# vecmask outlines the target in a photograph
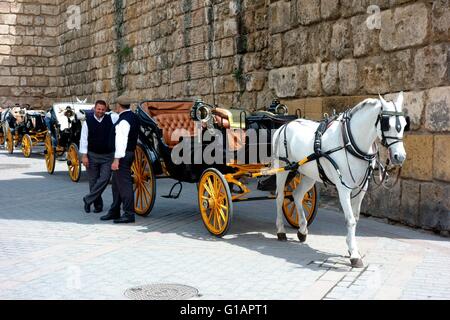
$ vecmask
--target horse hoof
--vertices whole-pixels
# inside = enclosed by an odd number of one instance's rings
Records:
[[[304,242],[306,241],[307,236],[306,234],[304,235],[299,232],[297,232],[297,234],[299,241],[303,243]]]
[[[363,268],[364,266],[364,265],[361,258],[353,258],[355,259],[350,259],[351,263],[351,266],[354,268]]]
[[[279,241],[287,241],[287,238],[285,233],[277,233],[277,237]]]

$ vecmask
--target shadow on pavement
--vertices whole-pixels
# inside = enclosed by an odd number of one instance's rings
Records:
[[[275,220],[276,216],[275,201],[269,200],[244,203],[239,203],[234,206],[234,217],[226,238],[219,239],[209,234],[202,222],[198,211],[197,196],[197,190],[195,184],[184,183],[182,196],[178,200],[165,199],[160,196],[167,194],[174,181],[170,179],[157,180],[157,196],[154,208],[148,217],[137,217],[135,226],[143,227],[138,232],[149,232],[174,233],[181,236],[198,240],[215,241],[222,241],[266,254],[279,255],[287,260],[296,263],[305,255],[320,255],[319,259],[325,259],[333,256],[329,253],[316,252],[308,246],[308,241],[304,244],[299,243],[295,235],[297,231],[285,223],[289,239],[296,238],[287,242],[277,242]],[[0,220],[5,219],[65,222],[88,225],[99,224],[112,224],[111,221],[104,222],[99,220],[100,216],[106,213],[112,201],[110,185],[103,194],[104,206],[103,213],[87,213],[83,211],[82,197],[88,192],[87,174],[83,170],[80,182],[76,183],[71,181],[64,166],[57,166],[57,170],[53,175],[49,175],[44,169],[38,172],[25,172],[21,173],[35,178],[0,180]],[[343,237],[341,241],[345,242],[346,230],[344,218],[342,213],[325,210],[319,206],[319,211],[315,220],[309,228],[309,235],[330,235]],[[413,236],[403,235],[407,232],[398,232],[391,234],[377,230],[377,223],[369,229],[357,229],[357,237],[389,237],[430,240],[430,235],[416,231]],[[402,227],[389,226],[398,230]],[[4,171],[0,167],[0,177]],[[272,236],[267,238],[263,232]],[[131,233],[137,230],[130,228]],[[128,227],[121,225],[117,228]],[[380,227],[385,225],[378,223]]]

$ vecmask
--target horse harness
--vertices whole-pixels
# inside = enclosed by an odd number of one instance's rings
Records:
[[[366,153],[359,149],[353,138],[350,127],[350,123],[352,116],[351,110],[346,111],[342,114],[326,118],[321,121],[315,133],[314,146],[314,153],[308,156],[303,164],[316,160],[320,178],[324,183],[334,185],[324,171],[319,159],[323,157],[330,162],[338,174],[341,184],[347,188],[352,190],[359,189],[358,193],[352,196],[352,198],[356,197],[363,189],[366,184],[371,177],[374,169],[374,161],[378,159],[379,155],[375,142],[374,145],[376,152],[372,153]],[[351,170],[348,159],[348,153],[361,160],[367,161],[368,165],[363,180],[357,187],[353,188],[347,185],[343,180],[342,175],[336,162],[331,156],[331,154],[341,150],[345,148],[348,167],[352,180],[356,183]],[[403,140],[397,137],[387,136],[383,133],[390,130],[389,120],[391,116],[396,116],[396,130],[400,133],[401,127],[399,117],[404,116],[407,123],[405,131],[409,130],[410,123],[409,118],[402,112],[394,111],[396,112],[381,110],[376,122],[375,126],[381,123],[382,140],[381,142],[383,146],[388,147]],[[326,131],[334,121],[340,121],[342,124],[342,133],[344,146],[340,146],[327,151],[322,151],[322,137]],[[284,145],[286,157],[277,157],[282,161],[287,163],[286,170],[291,171],[296,171],[300,165],[299,162],[290,162],[288,159],[288,151],[287,144],[286,129],[289,123],[283,126],[282,130],[284,135]],[[386,139],[391,139],[395,141],[388,143]]]

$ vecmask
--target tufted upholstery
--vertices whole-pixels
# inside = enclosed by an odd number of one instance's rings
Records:
[[[162,130],[164,142],[171,148],[178,144],[180,138],[186,136],[194,136],[195,123],[190,116],[190,111],[193,105],[193,101],[146,101],[139,106],[157,122],[159,128]],[[227,138],[230,150],[234,151],[239,149],[245,144],[245,130],[236,129],[227,130]],[[230,123],[229,119],[232,117],[232,113],[226,109],[216,108],[214,114],[216,124],[225,129],[230,129]]]
[[[160,114],[153,117],[153,119],[157,122],[158,126],[163,132],[163,138],[167,145],[172,148],[178,143],[181,137],[194,135],[194,129],[195,125],[188,112],[184,113],[174,113]]]
[[[190,112],[193,102],[191,101],[146,101],[141,104],[141,109],[145,111],[151,117],[157,122],[159,128],[162,130],[164,142],[171,148],[175,146],[179,141],[180,137],[187,136],[194,136],[194,131],[195,123],[190,117]]]

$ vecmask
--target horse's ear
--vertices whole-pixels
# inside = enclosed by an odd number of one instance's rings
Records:
[[[387,105],[387,103],[383,97],[379,94],[379,98],[382,103],[382,105]]]
[[[396,100],[396,101],[395,105],[399,107],[401,109],[403,104],[404,98],[404,96],[403,91],[401,91],[398,96]]]

